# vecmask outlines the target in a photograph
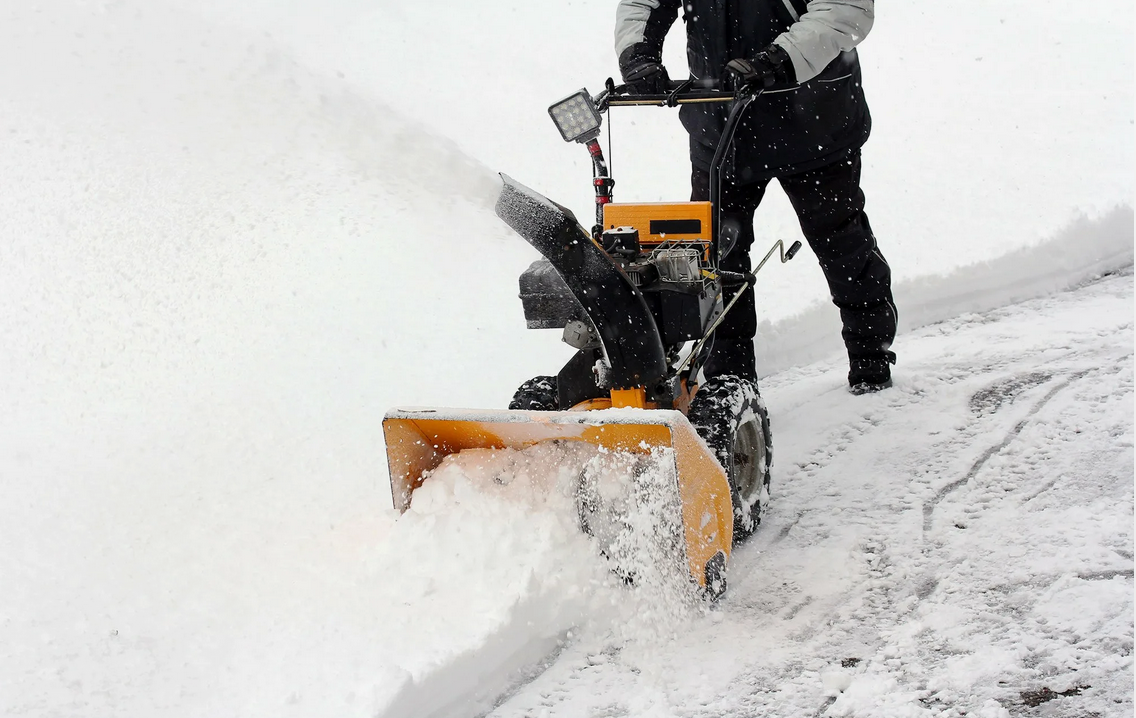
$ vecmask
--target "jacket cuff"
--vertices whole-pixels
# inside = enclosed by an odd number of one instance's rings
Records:
[[[621,71],[625,71],[637,65],[649,62],[656,62],[661,64],[662,60],[662,48],[653,46],[650,42],[641,42],[630,45],[619,54],[618,63]]]
[[[812,79],[818,75],[823,71],[824,67],[814,68],[801,51],[789,41],[779,37],[772,44],[784,51],[787,55],[792,66],[796,82],[802,84]]]

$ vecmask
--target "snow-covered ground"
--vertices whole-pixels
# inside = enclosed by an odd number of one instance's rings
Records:
[[[862,54],[876,131],[864,154],[871,221],[895,271],[903,327],[896,389],[861,399],[843,393],[832,311],[809,253],[764,275],[761,356],[775,436],[775,498],[764,529],[734,556],[729,597],[710,613],[659,587],[615,586],[593,545],[572,530],[563,499],[533,456],[486,457],[442,478],[430,504],[397,520],[390,510],[379,420],[392,404],[502,406],[519,380],[555,368],[570,354],[551,333],[525,331],[514,280],[534,254],[490,213],[499,169],[588,216],[588,167],[580,148],[560,143],[544,112],[548,102],[611,74],[611,4],[290,2],[53,0],[0,7],[0,646],[0,713],[7,715],[602,715],[1116,715],[1132,715],[1132,7],[1115,2],[1105,22],[1056,2],[913,4],[883,10]],[[662,111],[614,118],[617,197],[653,200],[684,194],[683,134]],[[793,239],[798,232],[783,196],[773,195],[759,213],[759,237]],[[497,464],[523,478],[512,491],[482,492],[461,477]],[[667,49],[672,73],[683,64],[677,35]]]
[[[775,426],[776,500],[761,531],[732,557],[730,595],[715,611],[674,628],[675,637],[617,640],[600,631],[566,650],[554,666],[493,712],[492,716],[779,716],[790,715],[881,716],[1130,715],[1132,710],[1132,277],[1130,269],[1077,290],[981,314],[967,314],[907,335],[909,367],[892,390],[859,402],[847,397],[830,362],[798,368],[773,376],[764,384]],[[1046,689],[1064,695],[1034,712],[1024,704]]]

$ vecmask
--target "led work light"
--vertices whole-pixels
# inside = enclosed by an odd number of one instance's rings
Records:
[[[599,135],[600,128],[602,121],[594,106],[590,95],[586,89],[582,89],[549,107],[549,113],[565,141],[570,142],[587,142]]]

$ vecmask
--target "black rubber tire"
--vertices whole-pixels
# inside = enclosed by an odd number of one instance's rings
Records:
[[[511,410],[549,411],[559,410],[558,399],[557,378],[553,376],[537,376],[523,383],[517,390],[508,407]]]
[[[768,495],[772,457],[772,442],[768,412],[762,400],[756,383],[735,376],[725,375],[708,380],[698,387],[688,413],[689,420],[725,469],[729,480],[734,514],[734,543],[741,541],[753,533],[760,523]]]

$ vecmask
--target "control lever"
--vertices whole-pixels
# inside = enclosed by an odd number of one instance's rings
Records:
[[[756,283],[756,274],[766,263],[776,250],[780,250],[780,257],[782,264],[790,261],[796,254],[802,246],[800,241],[795,241],[788,250],[784,250],[784,244],[782,240],[777,240],[753,272],[734,272],[718,270],[717,276],[724,286],[742,285],[733,298],[718,316],[707,330],[705,334],[695,345],[690,352],[677,368],[677,373],[681,373],[695,356],[699,354],[703,347],[726,316],[733,308],[747,289]]]
[[[742,284],[755,285],[757,272],[759,272],[776,250],[781,249],[781,262],[785,263],[793,259],[802,246],[801,241],[795,241],[788,250],[784,249],[783,240],[778,240],[752,272],[735,272],[720,270],[716,273],[724,286],[734,286]]]

